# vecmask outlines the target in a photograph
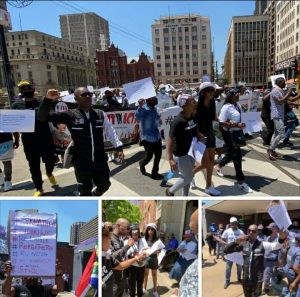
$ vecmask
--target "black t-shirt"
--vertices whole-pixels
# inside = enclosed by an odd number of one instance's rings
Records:
[[[174,143],[174,145],[173,152],[175,156],[183,156],[187,155],[190,148],[193,137],[195,137],[197,132],[197,125],[194,121],[193,118],[189,119],[185,119],[182,113],[180,113],[180,114],[176,116],[171,125],[170,130],[169,136],[173,139]]]
[[[114,266],[112,257],[108,259],[104,256],[102,256],[102,296],[106,296],[111,297],[113,296],[113,292],[114,276],[112,268]]]
[[[261,115],[262,118],[270,118],[271,116],[271,104],[270,99],[265,99],[267,100],[262,100],[262,104]]]
[[[196,120],[198,124],[198,128],[199,132],[207,136],[208,135],[210,134],[213,129],[213,125],[212,125],[214,118],[215,120],[215,114],[216,110],[211,103],[209,107],[207,107],[203,105],[199,106],[197,112],[197,116]],[[215,105],[215,101],[211,102]]]
[[[52,295],[52,285],[42,285],[32,286],[16,285],[18,286],[14,286],[15,290],[15,297],[53,297],[58,295]]]
[[[0,143],[8,142],[9,141],[13,140],[13,134],[11,133],[0,133]]]

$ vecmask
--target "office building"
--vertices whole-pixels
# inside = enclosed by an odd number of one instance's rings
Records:
[[[76,222],[71,225],[70,236],[70,244],[74,245],[78,245],[79,243],[79,233],[80,227],[84,225],[86,223],[84,222]]]
[[[153,51],[155,74],[156,81],[160,81],[164,83],[179,83],[180,81],[191,82],[198,82],[204,76],[211,76],[212,64],[211,51],[211,37],[210,18],[194,14],[189,15],[169,16],[162,16],[152,24],[152,35]]]

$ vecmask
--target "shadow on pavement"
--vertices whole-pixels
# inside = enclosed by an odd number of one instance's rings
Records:
[[[212,263],[211,260],[209,263],[208,260],[203,260],[202,263],[202,268],[206,268],[211,267],[217,264],[217,262],[215,258]]]

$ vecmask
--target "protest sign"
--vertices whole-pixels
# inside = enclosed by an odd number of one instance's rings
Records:
[[[157,96],[156,95],[156,93],[151,76],[147,78],[136,81],[127,84],[123,84],[124,90],[128,99],[129,104],[137,102],[140,98],[146,99]]]
[[[68,95],[67,95],[63,97],[62,98],[64,102],[75,103],[76,102],[75,99],[74,94],[70,94]]]
[[[205,144],[199,141],[198,141],[196,137],[194,137],[191,144],[190,149],[188,153],[188,155],[195,159],[196,162],[201,163],[201,161],[203,157],[204,152],[206,148]]]
[[[251,100],[252,94],[246,94],[239,96],[239,100],[238,103],[239,103],[241,107],[244,112],[248,112]]]
[[[245,113],[241,113],[241,122],[246,124],[244,125],[246,125],[244,129],[243,128],[244,133],[249,133],[258,132],[262,131],[262,127],[260,113],[258,112],[247,112]]]
[[[274,75],[270,77],[271,79],[272,87],[276,86],[275,85],[275,80],[280,77],[284,78],[285,80],[285,74],[277,74],[279,75]]]
[[[278,203],[272,203],[270,207],[268,208],[268,212],[271,217],[276,225],[280,228],[279,229],[287,230],[287,229],[292,223],[290,217],[288,213],[285,205],[283,201],[282,200]]]
[[[252,92],[251,100],[250,101],[249,112],[256,112],[258,107],[260,97],[259,99],[259,97],[260,93],[256,91]]]
[[[35,111],[33,110],[0,110],[0,133],[4,132],[34,132],[35,124]]]
[[[146,251],[147,255],[150,255],[156,252],[165,248],[165,246],[161,240],[160,239],[156,241],[151,247],[152,248],[147,249]]]
[[[87,86],[88,91],[92,93],[94,93],[94,87],[92,86]]]
[[[170,127],[172,122],[177,115],[179,114],[182,109],[178,106],[172,106],[174,107],[170,107],[163,110],[160,115],[161,117],[162,126],[161,127],[164,132],[165,143],[166,142],[167,144],[167,140],[169,136]]]
[[[233,252],[235,253],[227,254],[225,257],[226,259],[239,265],[243,265],[243,257],[242,253],[238,252]]]
[[[55,266],[56,262],[56,249],[57,227],[57,221],[56,214],[34,213],[18,211],[16,212],[10,211],[9,219],[10,233],[10,258],[13,267],[12,276],[52,277],[55,276],[56,270]]]

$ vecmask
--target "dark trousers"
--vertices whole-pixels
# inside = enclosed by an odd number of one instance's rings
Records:
[[[223,131],[223,138],[226,145],[226,147],[227,151],[225,155],[221,160],[216,162],[218,164],[222,167],[226,165],[228,163],[232,161],[233,161],[236,174],[236,177],[239,182],[244,180],[245,178],[242,169],[242,158],[241,149],[238,147],[234,147],[231,140],[230,132],[228,131]]]
[[[42,157],[42,160],[45,164],[46,174],[50,176],[52,173],[54,169],[55,163],[55,158],[54,151],[47,150],[40,152],[42,151],[32,150],[33,146],[29,146],[28,144],[24,146],[24,150],[26,158],[28,162],[32,180],[37,190],[41,190],[42,188],[43,181],[42,179],[42,175],[40,167],[40,160]]]
[[[267,131],[263,131],[261,136],[262,136],[264,144],[266,145],[270,145],[272,137],[274,133],[274,124],[273,120],[270,119],[272,118],[267,118],[263,117],[262,119],[266,126]]]
[[[129,293],[130,297],[134,297],[136,296],[135,293],[137,290],[137,297],[142,297],[143,295],[143,285],[144,277],[145,267],[141,267],[131,266],[128,268],[129,272],[128,280],[129,286]]]
[[[157,141],[159,142],[151,143],[144,140],[143,139],[142,143],[144,147],[146,154],[144,158],[140,161],[140,165],[145,166],[149,163],[153,156],[154,154],[154,161],[152,171],[153,175],[154,174],[158,173],[159,169],[159,163],[161,158],[162,152],[162,145],[161,140]]]
[[[113,286],[113,296],[107,296],[110,297],[123,297],[123,295],[125,287],[125,278],[123,278],[119,280],[115,280],[115,282]]]
[[[243,279],[242,282],[243,289],[244,295],[246,297],[257,297],[261,295],[262,293],[262,282],[257,280],[253,281],[252,281],[249,279]]]
[[[109,188],[111,184],[109,179],[109,175],[110,171],[106,161],[102,164],[93,169],[93,165],[90,169],[83,168],[74,164],[75,175],[78,185],[78,189],[81,196],[92,196],[93,183],[97,187],[96,191],[99,196],[103,195]]]

